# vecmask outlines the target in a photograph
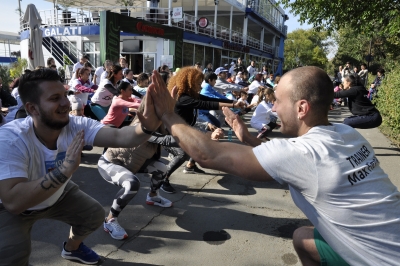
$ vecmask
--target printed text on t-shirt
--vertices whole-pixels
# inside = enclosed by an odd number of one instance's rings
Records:
[[[379,163],[378,159],[374,156],[372,160],[372,161],[366,163],[366,165],[360,170],[348,175],[348,181],[349,181],[351,185],[353,185],[359,181],[360,181],[367,177],[372,171]]]

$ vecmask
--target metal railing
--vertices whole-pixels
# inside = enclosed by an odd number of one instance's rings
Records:
[[[100,11],[107,10],[136,18],[174,27],[180,28],[186,31],[192,32],[243,45],[246,45],[252,48],[261,49],[266,52],[272,52],[272,46],[264,43],[261,47],[261,41],[251,36],[245,35],[241,32],[232,30],[226,27],[210,22],[206,28],[201,28],[196,25],[196,20],[195,16],[183,13],[183,18],[178,20],[169,19],[169,8],[154,8],[131,6],[127,7],[123,6],[85,6],[81,7],[71,8],[67,10],[59,10],[55,9],[39,11],[42,21],[42,27],[59,27],[72,26],[95,25],[99,25],[100,21]],[[65,36],[57,36],[62,43],[69,42],[68,47],[75,47]],[[71,49],[64,47],[72,52],[78,59],[82,53],[77,48]],[[29,26],[23,21],[23,17],[20,18],[21,31],[28,30]]]

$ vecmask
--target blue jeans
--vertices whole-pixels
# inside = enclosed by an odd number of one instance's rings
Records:
[[[366,129],[373,128],[380,126],[382,122],[382,118],[379,112],[375,112],[375,113],[367,115],[361,115],[351,116],[347,118],[343,121],[343,123],[350,126],[354,128]]]
[[[219,120],[214,116],[207,112],[208,113],[199,112],[199,119],[212,124],[215,126],[217,126],[219,129],[221,126],[221,124]]]

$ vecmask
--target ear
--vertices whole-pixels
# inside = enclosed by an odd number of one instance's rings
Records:
[[[304,100],[299,100],[297,104],[298,104],[298,116],[301,121],[309,112],[310,110],[310,105],[308,101]]]
[[[26,110],[31,116],[35,115],[39,116],[40,115],[39,113],[38,106],[33,103],[29,102],[26,102],[24,106]]]

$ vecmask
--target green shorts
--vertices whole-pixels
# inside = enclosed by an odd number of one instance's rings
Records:
[[[318,229],[314,228],[314,238],[317,249],[320,256],[320,261],[321,259],[320,265],[323,266],[330,266],[328,265],[337,266],[341,266],[350,265],[342,259],[328,244],[323,238],[317,230]]]

